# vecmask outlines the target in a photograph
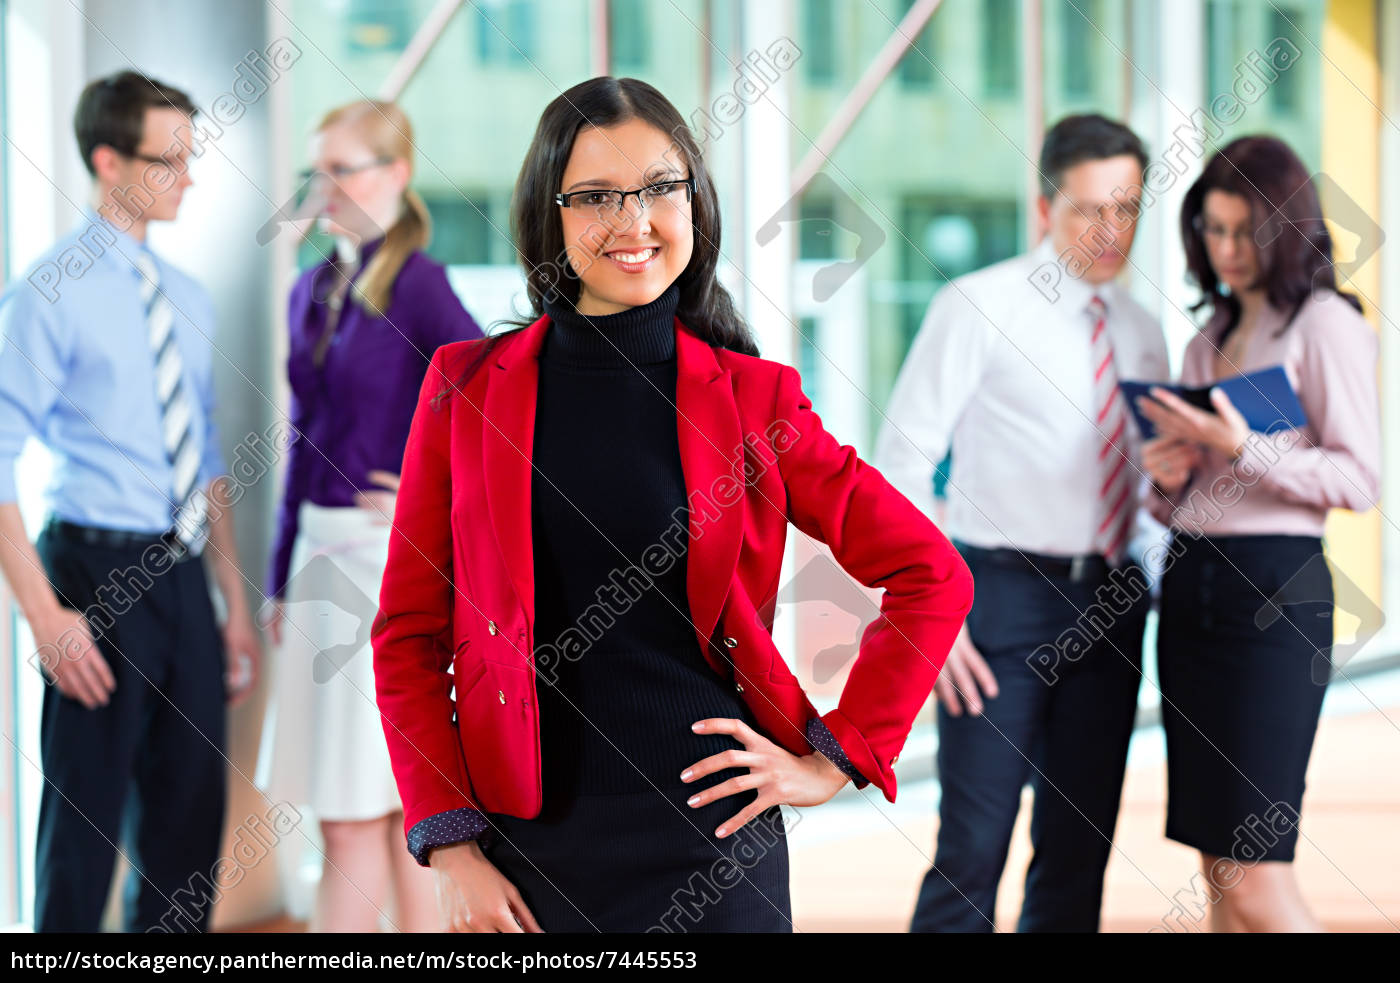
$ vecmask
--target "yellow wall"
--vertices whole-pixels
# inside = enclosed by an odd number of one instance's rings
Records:
[[[1322,41],[1322,170],[1370,215],[1380,215],[1380,135],[1382,91],[1379,64],[1377,11],[1374,0],[1330,0]],[[1333,562],[1378,604],[1381,598],[1381,515],[1374,509],[1363,516],[1336,509],[1327,524],[1328,552]],[[1374,256],[1352,276],[1348,287],[1360,296],[1372,325],[1379,328],[1378,305],[1382,302],[1379,258]],[[1338,258],[1346,258],[1351,247],[1350,237],[1332,227]],[[1338,610],[1337,637],[1351,636],[1354,619]]]

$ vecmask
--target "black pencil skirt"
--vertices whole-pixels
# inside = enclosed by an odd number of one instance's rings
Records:
[[[483,849],[486,856],[520,890],[523,899],[545,932],[631,933],[642,932],[790,932],[789,868],[784,821],[780,807],[773,807],[722,839],[713,831],[756,798],[752,791],[725,797],[700,807],[689,807],[685,800],[710,783],[705,781],[637,792],[586,794],[571,798],[559,815],[526,820],[491,813],[495,833]]]
[[[1167,837],[1211,855],[1246,864],[1293,860],[1306,773],[1327,682],[1333,638],[1333,585],[1318,537],[1255,535],[1195,537],[1178,532],[1162,583],[1158,657],[1168,769]]]

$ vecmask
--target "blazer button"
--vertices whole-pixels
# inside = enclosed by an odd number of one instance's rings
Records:
[[[898,753],[892,757],[890,763],[892,767],[899,759]]]
[[[736,683],[736,691],[741,693],[745,690],[742,684]]]
[[[727,647],[732,649],[737,647],[738,643],[736,639],[732,637],[725,637],[723,640],[723,644]]]
[[[498,635],[498,629],[496,623],[493,621],[488,621],[488,632],[493,636]]]
[[[499,698],[501,704],[507,704],[507,699],[503,691],[498,690],[498,694]]]

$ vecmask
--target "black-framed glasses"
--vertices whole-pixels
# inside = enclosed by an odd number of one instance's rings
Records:
[[[148,163],[161,165],[173,172],[179,172],[187,167],[187,162],[180,160],[173,161],[163,156],[151,155],[138,152],[129,152],[116,151],[123,156],[132,160],[138,160]]]
[[[319,175],[327,176],[338,181],[352,176],[357,173],[377,167],[392,163],[395,158],[388,156],[380,156],[370,161],[356,165],[335,164],[325,170],[310,168],[304,169],[297,174],[300,181],[309,182]]]
[[[635,195],[644,209],[663,201],[681,204],[683,193],[685,202],[691,201],[695,188],[694,177],[665,180],[642,188],[629,191],[618,189],[592,189],[555,195],[556,203],[577,212],[594,215],[600,218],[621,214],[625,208],[627,197]]]

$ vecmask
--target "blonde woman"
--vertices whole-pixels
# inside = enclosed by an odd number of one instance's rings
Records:
[[[365,100],[334,109],[317,126],[311,143],[310,206],[337,244],[337,256],[303,272],[290,293],[289,309],[292,440],[269,575],[270,635],[279,648],[272,708],[264,736],[258,780],[273,800],[305,804],[322,825],[325,859],[313,931],[374,932],[382,910],[401,931],[431,931],[437,927],[432,877],[409,854],[399,833],[402,812],[377,708],[369,637],[386,557],[397,480],[417,396],[433,353],[442,344],[483,336],[450,287],[443,267],[422,253],[432,232],[425,204],[409,186],[413,156],[412,127],[401,109],[390,103]],[[392,914],[385,906],[391,892],[398,902]]]

